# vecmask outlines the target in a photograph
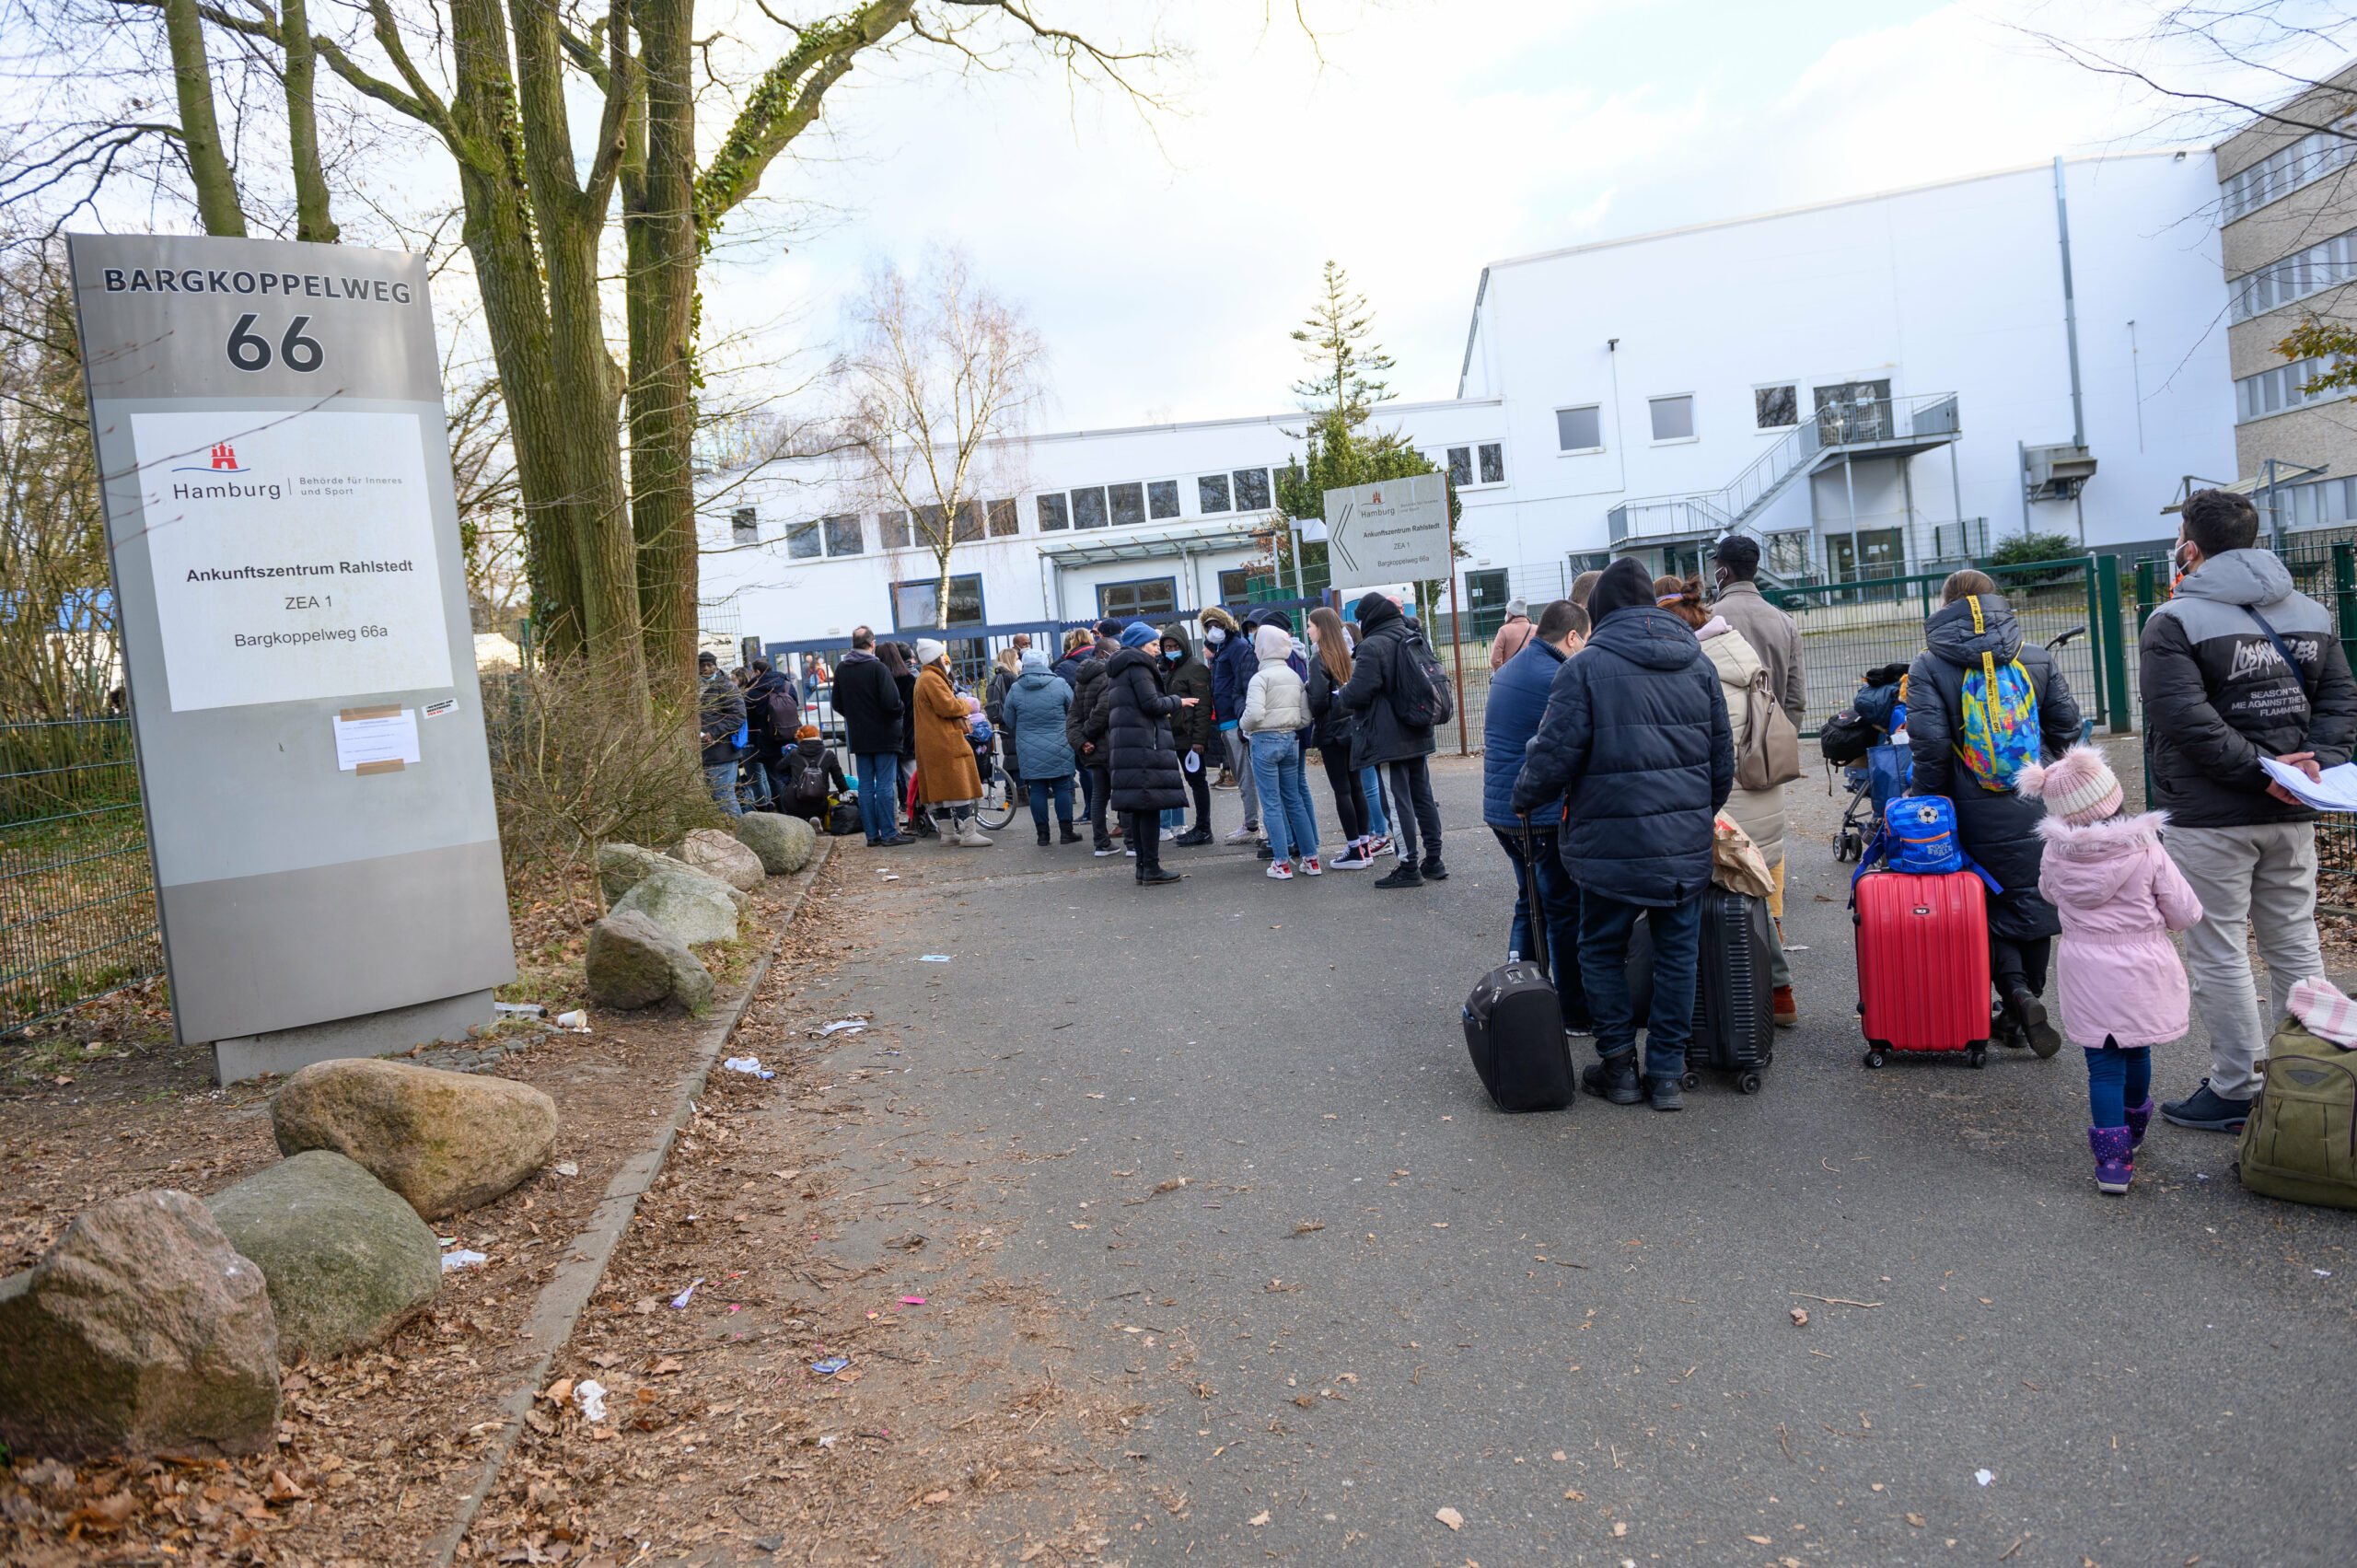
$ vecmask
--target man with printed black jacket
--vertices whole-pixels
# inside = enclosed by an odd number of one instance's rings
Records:
[[[2324,973],[2315,920],[2316,872],[2313,811],[2261,770],[2263,756],[2298,768],[2310,777],[2348,761],[2357,738],[2357,688],[2328,610],[2293,589],[2289,572],[2273,553],[2254,548],[2259,518],[2248,498],[2214,489],[2193,493],[2185,505],[2177,561],[2183,575],[2173,598],[2155,610],[2140,636],[2140,673],[2153,807],[2169,811],[2165,848],[2200,899],[2204,918],[2187,933],[2187,961],[2194,999],[2212,1043],[2212,1072],[2193,1095],[2160,1108],[2170,1122],[2203,1130],[2239,1131],[2259,1082],[2253,1067],[2298,980]],[[2246,929],[2254,930],[2270,981],[2272,1013],[2259,1014],[2247,951]]]

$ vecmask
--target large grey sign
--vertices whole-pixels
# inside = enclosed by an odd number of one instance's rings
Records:
[[[489,990],[515,974],[424,259],[341,246],[192,238],[75,236],[69,245],[131,703],[175,1017],[182,1040],[220,1042],[222,1077],[419,1042],[489,1018]]]
[[[1334,580],[1364,583],[1441,578],[1451,575],[1447,487],[1445,474],[1424,474],[1324,492],[1324,505]]]

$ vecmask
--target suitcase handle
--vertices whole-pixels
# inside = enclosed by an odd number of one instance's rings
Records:
[[[1537,875],[1532,838],[1533,831],[1527,813],[1521,813],[1519,832],[1523,853],[1522,861],[1525,897],[1531,912],[1531,939],[1537,967],[1552,982],[1551,955],[1549,950],[1545,907]]]

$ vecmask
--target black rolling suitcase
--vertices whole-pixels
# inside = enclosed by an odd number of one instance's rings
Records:
[[[1497,1109],[1510,1112],[1558,1110],[1573,1103],[1576,1086],[1559,998],[1547,969],[1546,923],[1526,829],[1523,836],[1526,895],[1532,912],[1532,940],[1537,960],[1519,959],[1487,973],[1466,1001],[1462,1018],[1467,1043],[1476,1071]]]
[[[1706,889],[1699,947],[1697,995],[1684,1087],[1696,1087],[1702,1065],[1734,1074],[1739,1093],[1757,1093],[1760,1086],[1760,1070],[1771,1064],[1773,1052],[1773,1013],[1770,945],[1775,938],[1766,900],[1712,886]],[[1642,1028],[1651,1008],[1653,952],[1649,926],[1641,917],[1631,934],[1629,971],[1633,1016]]]

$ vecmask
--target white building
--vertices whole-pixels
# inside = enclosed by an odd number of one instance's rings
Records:
[[[2080,158],[1498,261],[1480,273],[1457,400],[1384,408],[1379,417],[1457,474],[1463,498],[1464,589],[1477,622],[1513,593],[1549,598],[1613,553],[1641,553],[1657,569],[1694,570],[1709,540],[1734,526],[1761,538],[1771,568],[1787,578],[1839,581],[1940,569],[2026,528],[2109,548],[2162,538],[2183,476],[2233,471],[2235,417],[2211,154],[2172,150]],[[1299,449],[1299,414],[1042,436],[1001,453],[1007,501],[978,511],[974,539],[953,554],[952,623],[1000,625],[1185,610],[1237,598],[1255,528],[1267,529],[1271,473]],[[840,639],[855,625],[932,625],[935,564],[888,514],[836,505],[823,480],[783,467],[707,478],[708,550],[706,596],[733,602],[742,630],[772,643]],[[2064,211],[2073,298],[2065,302]]]

